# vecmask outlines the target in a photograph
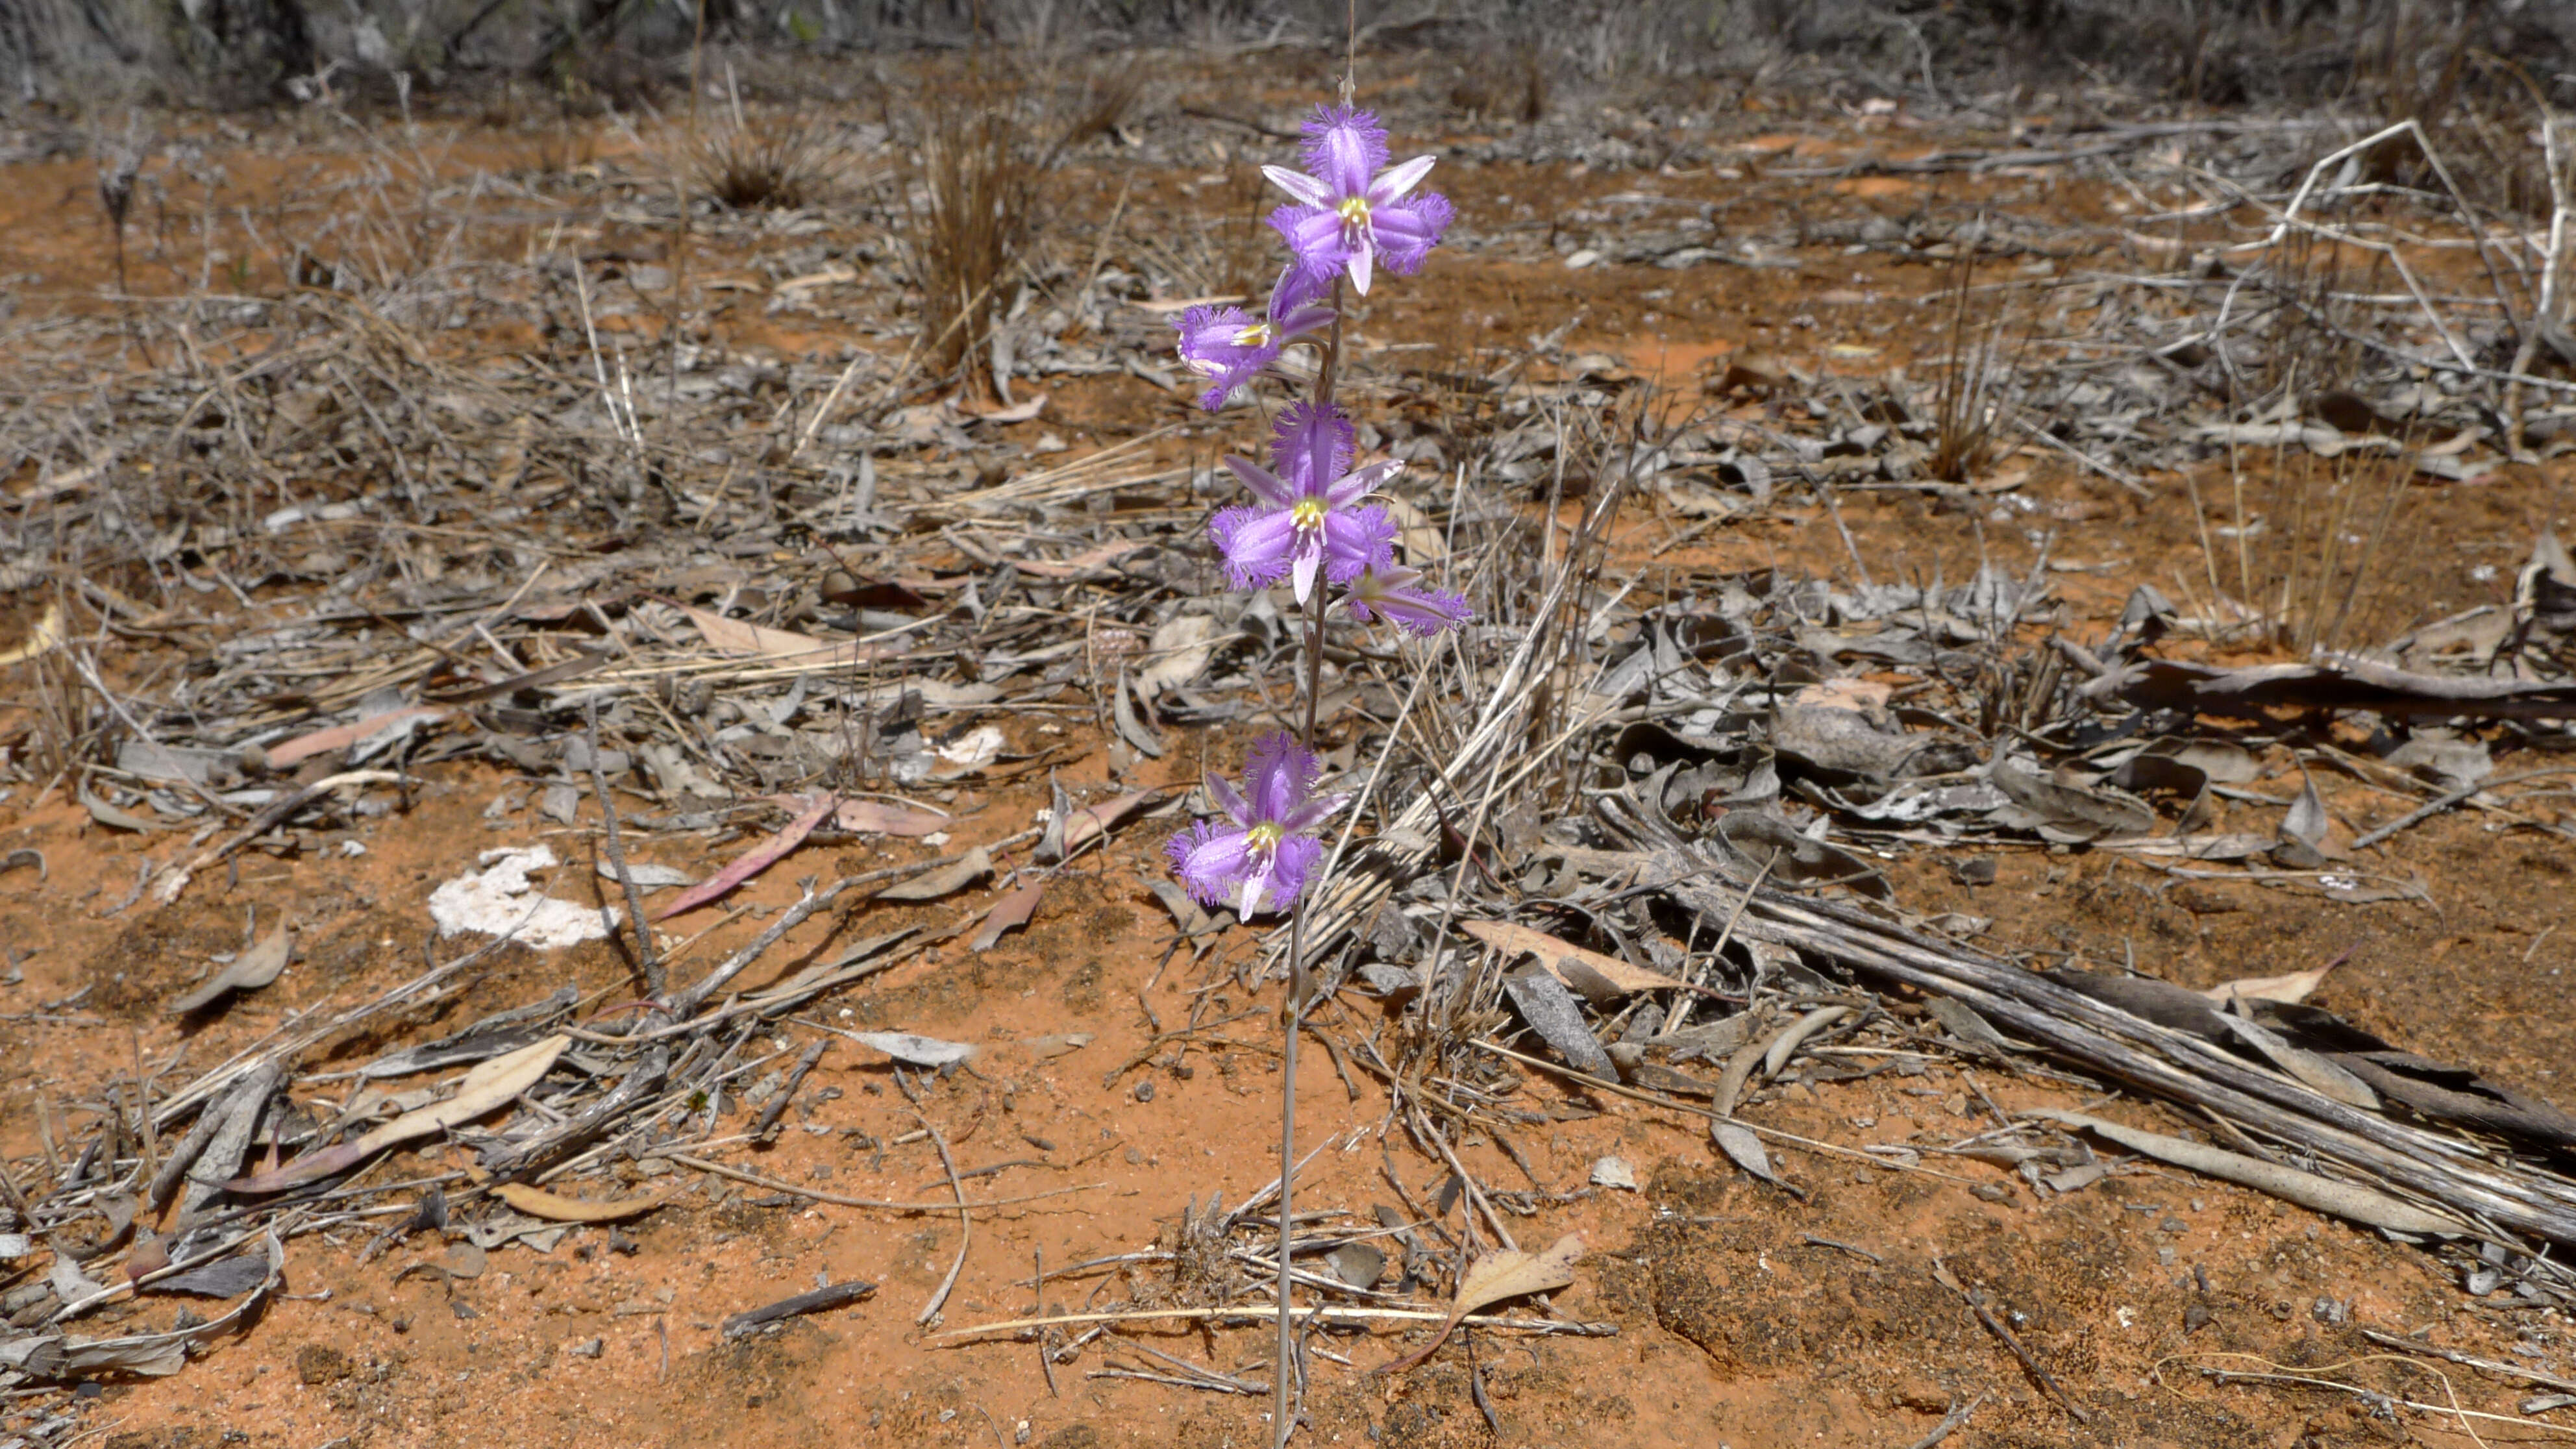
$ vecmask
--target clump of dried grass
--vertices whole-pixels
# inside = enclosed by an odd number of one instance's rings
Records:
[[[798,210],[814,204],[843,171],[845,158],[839,139],[829,125],[795,117],[767,118],[755,121],[745,117],[738,104],[730,108],[723,123],[698,135],[691,148],[690,173],[696,189],[732,210]]]
[[[1981,306],[1976,288],[1973,258],[1964,251],[1953,267],[1941,304],[1945,310],[1943,354],[1936,370],[1932,408],[1933,447],[1926,465],[1933,478],[1965,484],[1994,460],[1997,444],[2010,423],[2010,404],[2003,391],[2014,370],[2021,345],[2010,338],[2003,313]]]
[[[1144,93],[1146,73],[1141,63],[1131,57],[1092,69],[1085,74],[1080,89],[1070,98],[1064,126],[1053,149],[1058,154],[1114,132],[1136,108]]]
[[[2548,114],[2544,90],[2518,61],[2481,51],[2463,12],[2440,18],[2411,6],[2396,6],[2377,24],[2364,27],[2356,52],[2350,95],[2369,114],[2387,121],[2416,119],[2468,202],[2482,209],[2525,218],[2547,218],[2554,198],[2542,147],[2531,144],[2535,126]],[[2371,180],[2429,190],[2442,189],[2428,156],[2415,147],[2392,145],[2376,149],[2364,169]]]
[[[923,301],[923,348],[939,373],[990,367],[978,343],[985,337],[1003,281],[1028,244],[1033,230],[1037,185],[1043,162],[1061,148],[1036,149],[1022,108],[1003,85],[979,79],[931,91],[920,109],[918,146],[902,162],[905,238]]]
[[[2386,254],[2355,249],[2337,238],[2299,230],[2284,238],[2280,248],[2253,273],[2253,286],[2275,305],[2272,316],[2258,320],[2264,339],[2259,368],[2251,369],[2257,399],[2285,398],[2302,389],[2314,395],[2355,386],[2367,358],[2362,339],[2376,324],[2358,298],[2372,296],[2391,285]]]
[[[2339,650],[2392,633],[2402,591],[2384,547],[2408,507],[2411,466],[2402,452],[2355,450],[2325,460],[2306,450],[2273,449],[2268,479],[2248,485],[2241,455],[2231,456],[2230,497],[2223,505],[2194,492],[2207,580],[2218,599],[2213,624],[2237,622],[2237,631],[2300,656]]]

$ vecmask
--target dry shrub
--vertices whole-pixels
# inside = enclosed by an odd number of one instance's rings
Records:
[[[814,204],[842,170],[843,155],[838,138],[827,124],[795,118],[746,119],[737,108],[719,125],[701,134],[692,147],[690,174],[697,190],[733,210],[796,210]]]
[[[1505,48],[1491,48],[1471,53],[1453,79],[1448,98],[1453,107],[1472,118],[1535,123],[1545,116],[1549,98],[1549,79],[1543,53],[1536,44],[1525,43]]]
[[[2358,299],[2396,287],[2387,256],[2307,231],[2293,231],[2252,275],[2253,291],[2268,300],[2273,310],[2248,326],[2262,341],[2248,379],[2256,384],[2258,398],[2286,397],[2303,391],[2311,395],[2355,386],[2367,358],[2360,338],[2375,330],[2376,321]]]
[[[2543,149],[2533,138],[2547,111],[2541,82],[2520,63],[2480,50],[2463,12],[2437,17],[2411,6],[2397,5],[2377,24],[2367,28],[2359,45],[2352,80],[2352,98],[2379,121],[2416,120],[2466,201],[2488,211],[2529,218],[2547,218],[2553,202]],[[2439,193],[2443,183],[2420,148],[2401,141],[2380,147],[2368,158],[2370,179]]]
[[[1008,86],[974,77],[955,86],[931,89],[920,110],[918,148],[904,158],[905,238],[923,298],[923,349],[939,373],[975,369],[989,366],[980,347],[1007,274],[1030,240],[1041,161],[1060,148],[1038,151],[1029,140],[1032,129]]]

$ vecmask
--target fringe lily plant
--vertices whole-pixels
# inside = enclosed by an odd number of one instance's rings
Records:
[[[1287,914],[1289,979],[1282,1009],[1283,1047],[1273,1442],[1284,1446],[1295,1426],[1295,1362],[1290,1276],[1298,1034],[1309,986],[1303,949],[1310,884],[1324,852],[1315,832],[1347,797],[1318,794],[1317,715],[1325,630],[1331,625],[1388,623],[1417,638],[1434,635],[1471,617],[1464,596],[1436,589],[1395,560],[1396,524],[1370,497],[1403,467],[1392,460],[1358,466],[1353,422],[1335,402],[1345,290],[1365,297],[1380,274],[1409,275],[1418,270],[1452,218],[1445,198],[1416,189],[1434,166],[1430,155],[1389,166],[1387,134],[1372,114],[1351,107],[1347,80],[1341,105],[1319,107],[1304,126],[1303,171],[1270,165],[1263,173],[1291,199],[1269,218],[1290,253],[1260,317],[1234,307],[1193,307],[1178,320],[1180,356],[1210,384],[1200,402],[1212,412],[1262,379],[1287,347],[1304,343],[1321,352],[1310,394],[1278,412],[1266,467],[1236,456],[1225,460],[1252,500],[1217,513],[1209,527],[1234,587],[1251,591],[1287,584],[1303,617],[1301,728],[1265,734],[1251,746],[1242,787],[1211,776],[1205,790],[1226,818],[1200,822],[1168,844],[1167,853],[1180,879],[1202,903],[1233,905],[1242,917]]]

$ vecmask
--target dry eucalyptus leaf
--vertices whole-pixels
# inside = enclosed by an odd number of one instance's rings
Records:
[[[926,810],[874,800],[844,800],[832,811],[831,823],[839,829],[856,833],[874,833],[916,838],[936,833],[954,824],[948,817]],[[801,803],[792,797],[774,797],[789,808],[798,808]]]
[[[1373,1288],[1385,1270],[1386,1254],[1370,1244],[1354,1242],[1343,1244],[1326,1256],[1335,1274],[1344,1283],[1352,1287],[1364,1289]]]
[[[198,987],[174,1000],[164,1010],[170,1015],[183,1015],[202,1009],[231,992],[260,989],[274,982],[291,959],[294,942],[292,931],[281,923],[275,931],[237,956],[229,965]]]
[[[1458,923],[1461,930],[1492,947],[1509,953],[1534,955],[1550,973],[1565,981],[1568,974],[1559,967],[1568,959],[1579,963],[1620,991],[1629,992],[1682,987],[1684,983],[1672,977],[1635,966],[1619,957],[1582,948],[1532,928],[1500,921],[1472,920]]]
[[[902,901],[930,900],[945,896],[972,884],[990,874],[993,868],[989,853],[983,846],[977,846],[953,863],[905,881],[898,882],[879,892],[879,899]]]
[[[98,798],[83,787],[77,791],[77,798],[96,822],[104,826],[134,833],[152,833],[164,828],[157,823],[112,805]]]
[[[2242,1017],[2228,1014],[2220,1019],[2237,1038],[2251,1046],[2284,1073],[2331,1100],[2366,1111],[2378,1111],[2381,1105],[2378,1094],[2357,1076],[2327,1058],[2288,1043],[2272,1031]],[[2244,1010],[2241,997],[2236,1006]]]
[[[1156,874],[1148,878],[1144,883],[1173,917],[1176,927],[1184,938],[1195,938],[1216,928],[1216,921],[1181,886]]]
[[[1127,793],[1107,801],[1063,812],[1062,850],[1059,858],[1069,856],[1094,838],[1117,826],[1143,805],[1168,792],[1160,788]]]
[[[2366,1187],[2288,1168],[2234,1152],[2134,1128],[2089,1115],[2052,1109],[2031,1109],[2020,1114],[2083,1129],[2150,1158],[2244,1186],[2323,1212],[2389,1231],[2416,1235],[2455,1236],[2471,1231],[2466,1225]]]
[[[342,1171],[382,1150],[484,1115],[503,1106],[541,1079],[568,1045],[571,1038],[558,1034],[478,1065],[464,1077],[454,1097],[409,1112],[344,1144],[308,1154],[285,1167],[224,1183],[226,1190],[243,1194],[272,1193]]]
[[[231,1298],[255,1290],[268,1280],[271,1269],[265,1255],[257,1252],[244,1252],[143,1285],[139,1291],[156,1294],[185,1294],[214,1298]]]
[[[698,878],[676,867],[648,862],[629,862],[626,879],[630,879],[641,890],[648,891],[667,888],[684,888],[696,884]],[[595,871],[602,880],[622,882],[614,864],[603,858],[596,862]]]
[[[1515,1297],[1567,1287],[1574,1281],[1573,1264],[1581,1258],[1586,1247],[1582,1233],[1568,1233],[1544,1250],[1536,1252],[1514,1249],[1499,1250],[1481,1257],[1462,1276],[1447,1318],[1424,1348],[1379,1370],[1384,1373],[1401,1373],[1427,1359],[1466,1316],[1488,1306]]]
[[[810,658],[838,650],[856,659],[879,655],[883,651],[873,648],[862,650],[848,641],[834,642],[799,633],[757,625],[686,605],[673,604],[694,625],[712,650],[726,654],[763,656],[773,659]]]
[[[1713,1140],[1735,1165],[1761,1180],[1778,1185],[1779,1181],[1772,1168],[1766,1149],[1753,1131],[1735,1122],[1712,1119],[1710,1129]]]
[[[1095,1038],[1091,1032],[1069,1032],[1041,1036],[1028,1039],[1022,1044],[1034,1061],[1046,1061],[1077,1051],[1089,1044]]]
[[[2280,834],[2284,840],[2305,848],[2305,853],[2322,859],[2332,854],[2324,849],[2330,820],[2311,777],[2303,775],[2303,786],[2300,796],[2294,801],[2280,825]]]
[[[2272,976],[2243,978],[2222,983],[2198,993],[2221,1005],[2238,998],[2296,1004],[2304,1001],[2345,958],[2340,956],[2322,966],[2305,971]]]
[[[1156,628],[1148,645],[1147,656],[1151,661],[1136,677],[1137,688],[1147,699],[1188,684],[1206,669],[1213,655],[1216,620],[1205,614],[1184,614],[1167,621]]]
[[[1140,687],[1122,672],[1113,690],[1113,723],[1119,736],[1137,751],[1150,758],[1161,758],[1169,747],[1153,726],[1147,714],[1135,703],[1134,694]]]
[[[1047,882],[1042,878],[1019,887],[1003,897],[987,912],[982,925],[970,943],[970,949],[979,953],[990,949],[1007,932],[1028,922],[1041,900]]]
[[[1504,979],[1504,991],[1525,1022],[1574,1069],[1600,1079],[1616,1079],[1617,1069],[1585,1021],[1582,1009],[1564,983],[1554,976],[1532,967]]]
[[[498,1184],[492,1192],[512,1208],[533,1217],[559,1222],[598,1223],[630,1218],[665,1204],[679,1189],[618,1200],[600,1201],[573,1198],[523,1184]]]
[[[908,1065],[929,1068],[937,1068],[968,1059],[976,1054],[976,1048],[969,1044],[950,1042],[909,1033],[891,1032],[855,1033],[855,1039]]]
[[[2144,835],[2157,823],[2154,813],[2141,802],[2096,788],[2083,789],[2000,762],[1990,773],[1990,781],[2013,802],[1993,815],[1999,824],[2032,829],[2048,839],[2063,842],[2084,841],[2107,835],[2118,837]]]

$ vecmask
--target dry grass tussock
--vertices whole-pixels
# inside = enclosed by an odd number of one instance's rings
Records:
[[[2015,336],[2002,309],[1984,300],[1976,285],[1972,251],[1955,262],[1943,299],[1943,352],[1937,368],[1932,399],[1932,451],[1926,465],[1932,477],[1949,482],[1968,483],[1995,458],[1998,444],[2010,427],[2013,413],[2005,391],[2018,368],[2029,334]]]
[[[982,60],[958,77],[927,79],[907,123],[912,142],[898,151],[895,174],[902,196],[895,216],[922,304],[921,361],[933,375],[950,377],[979,391],[997,392],[988,347],[993,321],[1038,234],[1042,182],[1072,151],[1117,131],[1143,98],[1148,71],[1131,58],[1069,71],[986,69]],[[908,128],[890,120],[890,132]]]
[[[2301,656],[2375,645],[2409,624],[2405,599],[2390,583],[2384,547],[2409,513],[2411,465],[2397,452],[2350,451],[2326,460],[2307,450],[2273,449],[2261,478],[2248,478],[2244,450],[2231,450],[2228,490],[2224,499],[2195,492],[2205,578],[2218,605],[2207,617],[2236,620],[2241,634]]]
[[[737,106],[730,110],[724,123],[703,132],[692,143],[688,171],[694,189],[733,210],[799,210],[816,204],[847,169],[849,159],[833,126],[792,116],[747,119]]]

